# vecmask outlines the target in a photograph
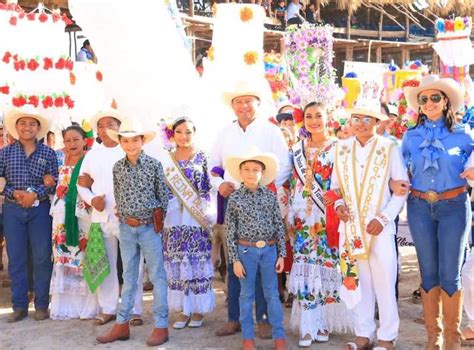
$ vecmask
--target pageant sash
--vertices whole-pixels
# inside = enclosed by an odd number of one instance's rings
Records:
[[[173,193],[179,201],[191,214],[198,223],[209,232],[212,232],[212,223],[203,210],[203,201],[195,188],[184,174],[178,164],[172,153],[166,152],[166,154],[161,161],[163,165],[166,181]]]
[[[103,238],[103,233],[101,229],[100,223],[92,223],[90,227],[84,261],[83,274],[84,278],[90,290],[93,294],[96,290],[110,273],[110,266]]]
[[[303,141],[296,143],[293,147],[293,165],[297,175],[299,179],[303,186],[307,185],[306,184],[306,174],[307,160],[305,154],[304,148]],[[320,185],[315,176],[312,184],[312,188],[310,194],[311,198],[316,205],[323,214],[325,213],[324,194],[323,190]]]

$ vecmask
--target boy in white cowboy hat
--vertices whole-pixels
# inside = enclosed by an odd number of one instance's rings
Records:
[[[380,104],[375,100],[359,102],[351,112],[351,123],[356,137],[338,141],[335,153],[335,160],[331,183],[331,188],[341,190],[343,199],[336,201],[336,211],[341,221],[340,228],[340,250],[343,285],[339,294],[350,310],[355,308],[355,341],[346,344],[346,350],[366,349],[370,347],[376,333],[375,310],[376,300],[379,308],[380,326],[377,332],[378,345],[375,349],[395,349],[394,343],[398,335],[399,320],[395,289],[397,274],[397,256],[394,236],[396,231],[394,220],[401,210],[406,199],[406,192],[401,196],[392,195],[389,186],[390,179],[408,180],[405,166],[396,143],[376,133],[377,123],[388,119],[380,110]]]
[[[38,141],[45,136],[49,129],[49,122],[33,105],[26,105],[20,109],[13,109],[6,113],[5,124],[7,131],[18,141],[2,149],[0,155],[0,177],[5,177],[6,181],[4,192],[6,201],[3,207],[5,236],[8,243],[7,250],[9,261],[8,271],[11,281],[12,301],[14,311],[7,322],[16,322],[26,317],[28,309],[28,294],[27,245],[30,240],[33,255],[36,320],[42,320],[48,318],[49,290],[52,268],[51,257],[51,244],[52,222],[49,212],[50,208],[49,195],[54,193],[54,187],[46,187],[43,183],[43,177],[49,173],[57,180],[58,172],[57,158],[54,151]]]
[[[110,272],[97,289],[98,300],[101,312],[96,318],[95,325],[102,325],[112,321],[117,311],[119,300],[119,284],[117,268],[119,223],[115,213],[115,199],[113,189],[113,176],[112,169],[114,164],[125,155],[122,149],[115,140],[109,137],[107,130],[118,130],[124,117],[117,109],[108,108],[100,111],[91,118],[91,126],[98,137],[102,140],[101,144],[94,147],[85,155],[81,168],[77,188],[79,195],[88,205],[92,206],[91,223],[99,223],[110,267]],[[141,288],[136,298],[132,325],[139,325],[141,320],[142,306]]]
[[[251,148],[246,154],[227,158],[225,162],[225,168],[233,178],[242,183],[241,187],[230,195],[225,220],[230,263],[235,274],[240,280],[241,289],[240,294],[240,321],[242,329],[243,349],[250,350],[255,349],[254,341],[253,304],[255,299],[256,277],[259,269],[261,275],[263,288],[276,349],[287,349],[283,324],[283,314],[279,297],[277,275],[283,271],[284,264],[283,259],[286,255],[285,238],[285,232],[276,196],[264,186],[270,184],[275,178],[278,172],[278,161],[273,154],[259,152],[257,148]]]
[[[279,165],[279,171],[274,182],[277,187],[283,185],[290,176],[291,170],[289,151],[284,138],[279,128],[260,115],[260,104],[263,97],[263,87],[266,83],[262,77],[262,81],[237,81],[232,91],[228,91],[223,94],[223,101],[232,109],[237,121],[230,124],[221,131],[211,152],[209,165],[209,169],[223,168],[225,159],[243,152],[250,146],[255,146],[264,152],[271,152],[277,157]],[[219,336],[232,335],[240,330],[239,317],[239,303],[240,285],[230,265],[228,267],[228,320],[215,334]],[[259,338],[270,338],[271,334],[269,326],[265,319],[266,307],[260,280],[260,273],[257,277],[256,308],[256,313]],[[211,184],[218,190],[220,194],[226,201],[230,194],[241,184],[231,176],[229,172],[225,172],[222,178],[218,176],[211,176]]]
[[[96,338],[101,343],[106,343],[128,339],[130,334],[129,325],[137,287],[142,288],[139,282],[139,266],[142,253],[147,262],[149,277],[153,285],[154,303],[153,309],[154,329],[152,334],[147,341],[148,346],[159,346],[168,340],[168,327],[167,282],[163,261],[163,251],[161,235],[162,223],[168,204],[168,191],[161,162],[145,154],[142,149],[144,144],[150,141],[156,136],[155,132],[145,132],[137,120],[123,120],[119,130],[107,130],[108,136],[114,141],[120,144],[126,156],[116,162],[113,168],[113,177],[114,191],[117,207],[117,215],[120,221],[120,230],[119,237],[124,268],[124,284],[122,288],[122,296],[117,317],[117,322],[108,334]]]

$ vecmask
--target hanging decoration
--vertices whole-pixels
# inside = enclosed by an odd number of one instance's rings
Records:
[[[286,68],[285,70],[286,63],[284,59],[281,54],[273,53],[266,53],[264,57],[265,77],[269,83],[271,88],[273,101],[274,101],[276,106],[281,105],[287,98],[287,85]]]

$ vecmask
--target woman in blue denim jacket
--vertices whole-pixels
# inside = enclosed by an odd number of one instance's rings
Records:
[[[467,178],[471,177],[472,171],[466,171],[474,143],[470,130],[456,124],[454,113],[462,106],[464,95],[459,85],[453,80],[448,78],[442,79],[435,75],[427,75],[422,80],[420,86],[405,88],[405,94],[410,108],[418,111],[419,117],[416,127],[408,131],[403,139],[402,150],[411,178],[411,192],[407,202],[408,222],[416,248],[422,280],[421,287],[425,324],[428,335],[427,349],[441,349],[443,342],[446,350],[462,348],[460,327],[462,312],[461,268],[471,224],[471,210],[467,190]],[[444,317],[444,338],[442,321]]]

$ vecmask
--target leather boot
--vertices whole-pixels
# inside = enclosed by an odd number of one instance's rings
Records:
[[[426,350],[438,350],[442,349],[443,338],[442,337],[442,319],[441,312],[442,314],[441,301],[441,288],[438,286],[436,286],[427,293],[421,287],[420,289],[421,297],[423,305],[424,319],[425,327],[427,332],[428,338],[427,343],[425,347]]]
[[[168,328],[154,328],[153,332],[147,340],[146,343],[149,346],[158,346],[168,341],[169,339]]]
[[[246,339],[242,340],[242,350],[256,350],[255,344],[253,339]]]
[[[462,318],[463,296],[463,292],[464,291],[460,290],[454,293],[451,297],[443,290],[441,292],[443,314],[444,318],[444,338],[445,350],[461,350],[462,334],[460,328]]]
[[[100,343],[110,343],[118,340],[125,341],[123,340],[128,340],[130,336],[130,332],[129,323],[128,322],[120,324],[116,323],[107,335],[99,336],[95,339]]]
[[[258,337],[261,339],[272,339],[272,328],[270,324],[262,322],[258,322],[260,323],[257,323],[258,333]]]
[[[274,342],[275,350],[288,350],[288,345],[286,339],[275,339]]]
[[[216,336],[225,336],[232,335],[242,330],[239,322],[234,322],[228,321],[230,322],[226,322],[219,330],[218,329],[215,333]]]

